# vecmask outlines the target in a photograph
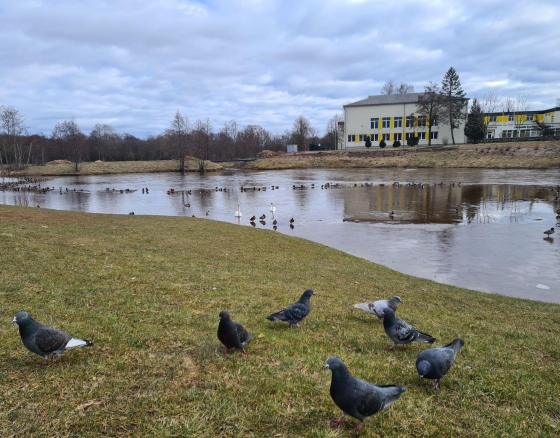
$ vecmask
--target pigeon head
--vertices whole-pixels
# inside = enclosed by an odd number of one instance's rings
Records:
[[[222,310],[219,314],[219,319],[225,321],[226,321],[230,320],[230,316],[228,312],[224,310]]]
[[[336,370],[344,369],[346,368],[342,361],[338,358],[334,357],[330,357],[327,361],[324,367],[324,369],[329,369],[333,372],[338,371]]]
[[[303,293],[302,298],[306,298],[308,299],[313,295],[315,294],[313,290],[312,289],[308,289]]]
[[[430,370],[430,366],[431,367],[429,362],[425,360],[421,360],[417,365],[417,370],[420,376],[421,377],[425,377],[423,376],[427,375]]]
[[[401,303],[402,301],[400,297],[398,296],[393,296],[390,301],[396,302],[397,303]]]
[[[14,317],[12,323],[15,323],[19,325],[25,325],[33,321],[30,315],[26,312],[18,312]]]
[[[393,310],[389,308],[384,308],[383,311],[385,318],[391,318],[395,316],[395,314]]]

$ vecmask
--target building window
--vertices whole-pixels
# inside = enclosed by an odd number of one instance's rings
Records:
[[[435,132],[431,132],[430,138],[433,140],[436,139],[438,139],[438,133],[436,130]]]
[[[382,128],[390,128],[390,117],[384,117],[382,120]]]
[[[390,141],[390,134],[382,134],[382,136],[383,140],[388,141]]]
[[[371,129],[378,129],[378,123],[379,119],[377,118],[372,118],[370,119],[371,125]]]
[[[426,132],[419,132],[418,134],[418,138],[424,140],[426,139]]]
[[[394,140],[397,141],[397,140],[400,141],[402,140],[402,133],[394,133]]]
[[[533,121],[534,119],[534,115],[532,114],[528,114],[527,117],[527,121]]]
[[[493,131],[488,131],[486,137],[488,139],[494,138],[493,137]]]
[[[508,116],[508,122],[513,122],[514,120],[514,115],[510,114]]]
[[[421,127],[425,127],[426,125],[426,116],[419,116],[418,119],[418,126]]]
[[[409,128],[414,128],[414,123],[415,117],[413,116],[407,116],[406,119],[406,127]]]
[[[492,117],[491,115],[489,121],[492,122],[497,122],[497,116],[493,115]],[[490,136],[489,138],[491,138]]]
[[[407,140],[413,138],[414,138],[414,132],[409,132],[411,133],[406,133],[405,137],[406,137]]]
[[[355,140],[355,136],[353,135],[348,135],[348,142],[354,142]]]
[[[438,126],[438,120],[437,116],[434,116],[431,122],[431,126]]]
[[[394,120],[394,128],[402,128],[402,117],[395,117]]]

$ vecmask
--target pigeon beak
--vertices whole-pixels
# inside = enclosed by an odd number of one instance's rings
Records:
[[[17,322],[16,319],[16,317],[14,317],[11,323],[12,323],[12,324]]]
[[[324,369],[329,369],[330,368],[328,362],[326,365],[325,363]]]

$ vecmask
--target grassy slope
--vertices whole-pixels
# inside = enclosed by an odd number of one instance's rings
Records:
[[[0,431],[3,436],[295,436],[318,437],[350,436],[357,422],[351,418],[338,432],[329,429],[329,421],[340,413],[329,396],[330,372],[321,370],[328,356],[340,356],[356,376],[378,384],[405,384],[409,390],[385,412],[367,420],[360,436],[551,436],[560,430],[559,378],[560,342],[560,306],[480,293],[413,278],[318,244],[272,232],[200,219],[170,217],[95,215],[0,206],[1,275],[0,374]],[[379,321],[353,307],[353,303],[396,294],[403,298],[400,316],[437,338],[437,346],[460,336],[467,342],[439,392],[432,391],[430,382],[418,378],[414,364],[415,356],[427,346],[420,343],[385,352],[389,342]],[[8,324],[19,310],[26,310],[42,322],[95,341],[94,347],[64,353],[54,364],[41,368],[36,364],[42,359],[23,348],[15,325]],[[247,357],[237,352],[223,356],[216,335],[219,310],[226,309],[258,337],[249,344]],[[312,312],[299,330],[265,320],[266,315],[294,301],[307,287],[316,290]]]
[[[11,175],[47,176],[68,175],[85,175],[108,174],[138,173],[159,172],[178,172],[179,168],[179,164],[178,160],[161,160],[157,161],[128,161],[106,162],[84,162],[79,164],[79,172],[75,173],[75,163],[38,166],[31,166],[21,171],[11,172]],[[198,172],[198,160],[191,159],[185,161],[185,170],[189,172]],[[206,170],[213,171],[222,169],[222,166],[211,162],[206,162]]]
[[[261,159],[247,163],[241,163],[239,167],[250,169],[316,168],[345,168],[408,167],[431,168],[435,167],[472,168],[536,168],[541,169],[560,168],[560,142],[518,142],[514,143],[467,145],[462,145],[457,148],[436,148],[432,149],[422,148],[393,148],[365,150],[350,150],[308,153],[287,154]]]

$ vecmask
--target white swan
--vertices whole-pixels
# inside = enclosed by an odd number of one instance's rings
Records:
[[[275,208],[274,203],[271,203],[270,211],[273,212],[277,211],[276,210],[276,206]]]
[[[234,215],[236,216],[234,217],[241,217],[242,215],[240,211],[240,206],[238,203],[238,208]]]

